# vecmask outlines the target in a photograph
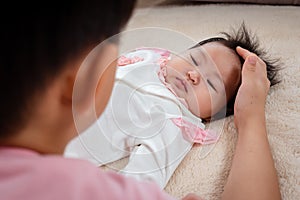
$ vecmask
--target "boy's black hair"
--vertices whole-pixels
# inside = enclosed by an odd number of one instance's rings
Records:
[[[85,0],[73,1],[53,1],[34,2],[26,1],[22,2],[8,1],[1,6],[3,12],[0,13],[0,22],[1,26],[0,37],[0,89],[1,93],[0,114],[0,139],[20,130],[25,124],[36,104],[35,99],[46,87],[64,68],[67,62],[78,58],[82,52],[94,47],[107,38],[115,34],[119,33],[130,17],[134,8],[135,0],[129,0],[89,1]]]
[[[244,21],[237,30],[233,29],[229,32],[220,32],[225,37],[215,37],[204,40],[200,42],[191,48],[198,47],[211,42],[218,42],[231,49],[238,55],[241,63],[241,68],[243,65],[245,60],[240,56],[236,52],[236,47],[240,46],[241,47],[246,49],[254,53],[262,59],[266,63],[267,69],[267,76],[272,86],[280,82],[278,78],[278,71],[281,69],[280,64],[281,64],[279,59],[273,59],[268,56],[266,51],[260,47],[258,38],[249,31],[246,27]],[[227,102],[226,115],[227,116],[234,114],[234,105],[236,96],[238,89],[238,87],[234,96]],[[222,117],[217,115],[222,113],[218,113],[211,119],[218,119]]]

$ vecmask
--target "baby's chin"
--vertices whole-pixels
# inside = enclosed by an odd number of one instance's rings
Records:
[[[212,116],[210,111],[208,110],[204,110],[200,111],[202,110],[197,106],[193,106],[187,102],[187,103],[189,107],[190,108],[188,108],[191,113],[197,117],[201,118],[202,119],[209,120],[211,117]]]

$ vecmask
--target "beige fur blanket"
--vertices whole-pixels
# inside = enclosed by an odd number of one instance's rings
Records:
[[[280,183],[282,198],[288,200],[300,199],[300,7],[284,6],[238,5],[229,5],[215,4],[213,5],[175,6],[142,8],[136,10],[126,29],[131,30],[135,28],[152,27],[162,27],[183,33],[197,41],[208,37],[217,35],[221,31],[227,31],[231,26],[235,27],[244,21],[253,32],[255,32],[260,39],[261,43],[271,55],[282,58],[284,68],[280,73],[282,82],[271,89],[267,101],[266,110],[268,135]],[[234,153],[235,145],[237,134],[232,117],[228,117],[222,122],[222,134],[220,139],[207,156],[204,156],[202,147],[193,147],[184,160],[177,169],[165,189],[169,193],[175,197],[180,198],[189,193],[193,192],[207,199],[219,199],[228,175]],[[121,168],[125,161],[121,161],[111,164]],[[215,123],[221,123],[217,121]]]

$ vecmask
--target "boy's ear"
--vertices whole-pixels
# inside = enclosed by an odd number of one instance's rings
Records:
[[[104,110],[110,97],[114,82],[116,66],[116,60],[118,56],[118,45],[116,44],[107,42],[93,49],[85,58],[81,59],[77,68],[72,66],[67,69],[70,71],[66,71],[63,83],[61,99],[62,105],[70,106],[72,110],[74,121],[79,132],[81,132],[97,119]]]
[[[72,106],[72,99],[74,84],[76,77],[76,69],[72,70],[66,70],[64,76],[62,77],[63,79],[61,83],[62,83],[61,90],[61,97],[60,102],[61,102],[63,106]]]
[[[71,106],[75,99],[76,108],[82,107],[77,104],[79,104],[86,108],[86,104],[89,104],[92,98],[94,98],[98,90],[103,90],[101,91],[110,94],[110,88],[103,87],[101,79],[107,79],[114,80],[114,70],[110,75],[106,76],[108,69],[110,65],[116,65],[115,60],[118,54],[117,47],[115,44],[107,44],[98,49],[97,54],[95,49],[90,52],[95,51],[94,53],[85,54],[81,59],[78,59],[78,62],[70,63],[65,67],[67,68],[63,73],[61,81],[61,104]]]

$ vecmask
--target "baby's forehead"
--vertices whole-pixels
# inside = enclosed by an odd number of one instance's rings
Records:
[[[181,53],[179,54],[183,55],[188,54],[191,52],[195,53],[192,55],[196,56],[209,57],[209,52],[207,52],[207,48],[212,49],[218,50],[219,49],[223,49],[221,50],[225,52],[218,52],[221,53],[226,53],[227,50],[227,53],[230,52],[237,56],[238,56],[236,52],[230,48],[219,42],[217,42],[213,41],[215,42],[210,42],[200,45],[196,45],[192,47],[187,49]]]
[[[225,85],[235,85],[236,82],[239,82],[240,78],[241,68],[241,64],[240,59],[237,53],[232,49],[219,42],[211,42],[205,44],[200,47],[200,51],[204,54],[209,57],[209,58],[214,64],[217,67]]]
[[[207,56],[213,56],[210,54],[216,54],[220,56],[224,55],[225,56],[229,56],[224,60],[228,60],[232,59],[232,62],[240,67],[241,63],[240,61],[240,57],[237,53],[236,50],[229,47],[220,42],[211,42],[200,46],[198,51],[200,51],[204,53],[202,54],[207,54]]]
[[[212,49],[220,49],[225,50],[232,53],[238,57],[238,56],[237,52],[233,49],[227,46],[221,41],[211,41],[213,42],[208,42],[201,45],[195,46],[194,48],[190,48],[190,50],[196,50],[200,51],[204,53],[206,53],[206,50],[208,47]]]
[[[216,59],[222,58],[223,55],[229,59],[224,59],[223,61],[231,60],[232,62],[232,64],[238,65],[240,68],[241,64],[239,56],[235,50],[226,46],[226,45],[221,42],[217,41],[212,41],[214,42],[209,42],[202,45],[198,45],[188,49],[184,52],[184,54],[195,53],[192,55],[199,57],[203,57],[211,59],[213,61]]]

